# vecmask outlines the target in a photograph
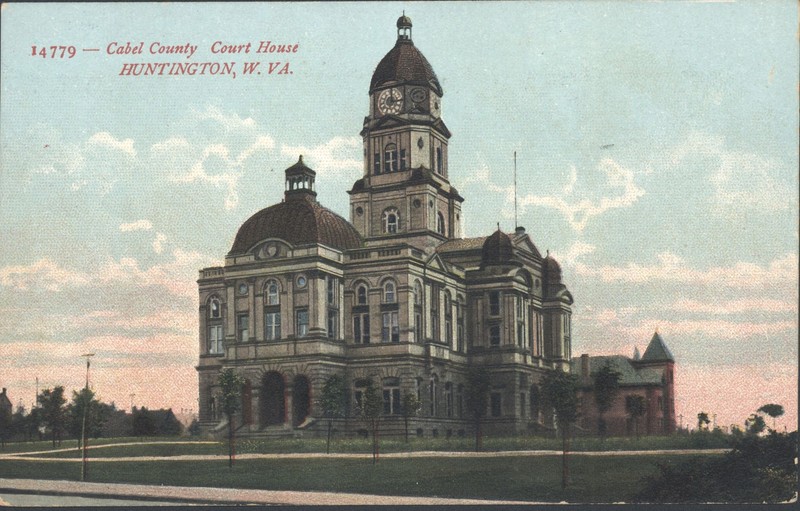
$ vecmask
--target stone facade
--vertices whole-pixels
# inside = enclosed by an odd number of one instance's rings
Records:
[[[301,160],[286,171],[284,200],[255,214],[241,226],[223,267],[202,268],[199,278],[199,404],[201,424],[208,430],[223,427],[217,378],[221,368],[233,368],[245,378],[239,435],[309,435],[324,430],[318,399],[325,381],[333,374],[342,375],[348,387],[348,417],[339,421],[339,428],[354,432],[365,427],[353,416],[361,386],[368,377],[381,388],[384,401],[384,434],[401,433],[400,401],[405,394],[414,393],[422,403],[420,414],[410,423],[414,434],[428,436],[464,434],[471,426],[466,409],[465,383],[469,367],[482,366],[490,373],[491,387],[483,426],[488,433],[518,434],[547,421],[539,403],[538,385],[546,371],[569,370],[572,296],[562,282],[560,265],[549,255],[543,257],[524,228],[473,238],[463,238],[460,194],[449,182],[447,145],[451,134],[441,118],[442,89],[429,63],[411,41],[411,21],[405,15],[398,20],[398,42],[376,67],[370,86],[369,114],[363,123],[364,174],[350,189],[350,221],[321,206],[316,199],[316,173]]]

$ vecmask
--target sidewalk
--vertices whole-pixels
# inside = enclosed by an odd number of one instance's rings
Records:
[[[247,489],[142,485],[101,483],[0,478],[0,492],[26,493],[96,497],[109,497],[142,500],[142,505],[146,505],[148,500],[172,501],[176,503],[218,504],[302,505],[306,506],[323,505],[503,505],[529,505],[535,502],[445,498],[369,495],[345,493],[255,490]]]

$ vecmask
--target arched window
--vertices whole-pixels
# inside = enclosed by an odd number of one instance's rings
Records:
[[[209,299],[208,304],[208,312],[209,318],[207,326],[207,352],[210,354],[223,354],[224,350],[224,334],[221,310],[221,300],[216,296]]]
[[[414,304],[420,306],[422,305],[422,298],[423,300],[422,291],[422,287],[420,282],[419,281],[415,281],[414,286]]]
[[[219,298],[214,297],[209,300],[209,319],[221,319],[221,304]]]
[[[270,280],[266,282],[265,291],[265,298],[266,305],[280,305],[279,296],[279,286],[277,280]]]
[[[394,143],[390,143],[385,146],[384,151],[384,173],[395,172],[398,170],[398,160],[397,147]]]
[[[368,305],[367,298],[367,287],[362,284],[357,287],[356,294],[356,301],[357,305]]]
[[[394,282],[390,280],[385,282],[383,289],[383,303],[396,303],[396,287]]]
[[[439,211],[437,214],[437,232],[440,234],[445,235],[445,222],[443,214]]]
[[[443,154],[442,149],[441,147],[437,147],[436,152],[436,171],[440,174],[442,174],[443,168]]]
[[[398,211],[394,208],[391,208],[384,211],[383,216],[383,222],[384,232],[389,234],[398,233],[400,226],[400,219]]]

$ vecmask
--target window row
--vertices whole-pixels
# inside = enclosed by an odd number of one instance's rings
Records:
[[[398,152],[397,144],[390,143],[385,146],[382,154],[379,152],[374,153],[373,162],[373,174],[378,175],[385,173],[389,173],[406,170],[408,166],[406,153],[406,149],[400,149]]]
[[[279,282],[275,279],[269,279],[264,285],[264,305],[269,306],[280,305],[280,300],[281,288]],[[330,305],[338,305],[340,281],[337,277],[331,276],[326,277],[326,289],[327,303]],[[213,320],[222,318],[222,302],[218,296],[212,296],[208,301],[208,317]],[[302,289],[308,284],[305,276],[301,275],[296,278],[296,286]],[[240,284],[240,294],[246,294],[248,288],[246,283]]]
[[[443,387],[443,392],[440,396],[438,377],[434,376],[429,382],[427,399],[428,405],[425,410],[430,417],[442,416],[450,418],[455,417],[463,418],[465,414],[464,384],[455,385],[451,382],[446,382]],[[417,410],[403,410],[404,402],[412,404],[411,400],[402,396],[399,378],[385,378],[382,382],[380,395],[382,399],[382,415],[403,415],[407,413],[414,415],[422,411],[423,386],[421,377],[416,380],[415,388],[412,394],[415,398]],[[359,413],[366,403],[369,380],[363,379],[354,381],[353,394],[353,407],[355,413]]]

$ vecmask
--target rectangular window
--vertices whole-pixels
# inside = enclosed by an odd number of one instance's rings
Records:
[[[452,323],[450,319],[446,319],[445,323],[445,327],[446,341],[447,345],[452,347]]]
[[[249,314],[241,314],[237,316],[237,324],[238,340],[243,342],[249,339]]]
[[[381,165],[380,154],[375,152],[374,157],[374,173],[377,175],[381,173]]]
[[[280,312],[267,312],[265,315],[265,336],[266,340],[275,340],[280,339],[281,335],[281,319]]]
[[[524,346],[524,324],[520,322],[517,325],[517,343],[520,347]]]
[[[308,335],[308,324],[309,318],[307,309],[298,309],[296,312],[296,337],[304,337]]]
[[[209,327],[208,346],[208,352],[212,354],[219,354],[223,353],[223,329],[222,325],[212,325]]]
[[[491,291],[489,294],[490,316],[491,315],[495,316],[500,314],[500,291]]]
[[[463,352],[464,348],[464,328],[462,324],[460,319],[457,328],[457,351]]]
[[[383,390],[383,415],[396,415],[400,413],[400,389],[396,387],[385,387]]]
[[[445,386],[446,402],[446,411],[447,417],[453,417],[453,392],[451,383],[447,383]]]
[[[432,333],[432,337],[434,342],[439,342],[440,338],[439,325],[439,321],[438,312],[432,311],[431,323]]]
[[[489,327],[490,346],[500,346],[500,325],[493,325]]]
[[[415,323],[414,327],[415,337],[416,342],[423,342],[422,331],[422,316],[420,312],[415,312],[414,319]]]
[[[336,277],[329,276],[327,279],[327,303],[330,305],[336,305],[337,301],[338,289],[338,283]]]
[[[382,317],[383,322],[382,329],[382,342],[391,342],[395,343],[399,342],[399,335],[398,312],[394,311],[395,312],[383,312]]]
[[[406,155],[406,150],[401,148],[400,153],[400,170],[404,170],[407,168]]]
[[[398,166],[397,157],[397,153],[396,149],[391,151],[384,151],[384,172],[388,173],[397,171],[397,164]]]
[[[356,313],[353,317],[353,335],[355,343],[360,344],[368,344],[370,341],[370,336],[369,313]]]
[[[328,309],[328,338],[334,339],[338,338],[338,311],[334,309]]]
[[[525,393],[520,393],[520,416],[521,418],[525,418],[526,395]]]
[[[491,397],[491,417],[500,417],[502,413],[502,400],[501,393],[493,392],[490,397]]]
[[[457,388],[456,400],[458,417],[463,417],[463,385],[459,384]]]

